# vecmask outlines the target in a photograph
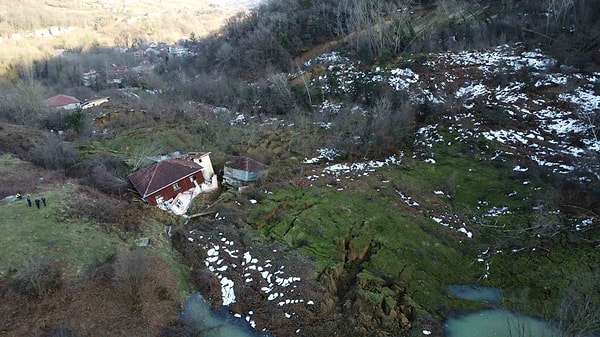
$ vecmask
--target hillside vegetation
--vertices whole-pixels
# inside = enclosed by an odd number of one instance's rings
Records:
[[[599,329],[598,263],[600,239],[600,118],[599,25],[600,1],[327,1],[273,0],[255,9],[230,18],[217,33],[186,41],[184,54],[165,53],[143,59],[149,67],[111,82],[116,65],[139,66],[143,61],[131,51],[108,51],[103,41],[94,49],[12,65],[1,83],[1,153],[0,172],[7,172],[0,197],[23,193],[45,193],[54,202],[37,213],[22,200],[0,205],[4,219],[23,219],[23,226],[9,232],[0,259],[8,262],[2,285],[0,312],[10,313],[20,303],[30,303],[41,321],[45,306],[68,301],[68,288],[99,290],[68,308],[72,312],[91,299],[112,308],[103,318],[142,315],[144,322],[134,320],[106,326],[106,334],[172,336],[204,335],[208,332],[176,316],[177,304],[188,283],[218,307],[222,304],[258,330],[280,336],[332,336],[445,335],[443,324],[450,312],[476,310],[490,305],[451,297],[447,288],[455,283],[500,287],[506,298],[497,305],[553,321],[569,336],[582,336]],[[241,191],[225,188],[196,200],[190,211],[194,219],[176,218],[140,203],[128,187],[127,174],[149,163],[148,157],[175,151],[210,151],[216,172],[221,172],[228,155],[247,155],[268,165],[268,173],[255,184]],[[47,316],[50,323],[28,331],[22,320],[33,311],[16,311],[0,330],[9,334],[37,335],[62,329],[77,335],[93,335],[80,315],[67,319],[52,308]],[[45,108],[41,99],[58,92],[89,98],[111,96],[109,103],[87,110],[65,113]],[[31,255],[48,254],[43,291],[29,293],[23,285]],[[129,35],[113,34],[115,44],[132,47],[145,31]],[[82,72],[94,66],[100,71],[95,86],[83,87]],[[188,22],[187,3],[174,2],[165,7],[181,14],[174,22]],[[140,235],[152,237],[146,250],[131,249]],[[24,168],[28,184],[17,183],[16,167]],[[68,11],[83,10],[88,3],[67,4]],[[123,294],[120,302],[109,294],[114,291]],[[87,254],[72,254],[84,245]],[[155,268],[166,273],[147,273]]]
[[[34,61],[52,57],[61,50],[74,51],[92,51],[108,47],[130,48],[139,47],[141,42],[161,42],[172,43],[190,37],[203,37],[219,28],[231,16],[246,9],[239,7],[225,7],[212,5],[205,1],[126,1],[49,1],[28,0],[16,2],[3,2],[0,7],[0,74],[24,63],[29,65]]]

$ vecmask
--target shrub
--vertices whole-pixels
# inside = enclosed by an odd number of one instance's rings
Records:
[[[32,162],[47,169],[70,169],[77,161],[78,156],[76,150],[67,143],[62,141],[58,136],[51,135],[31,150]]]
[[[21,271],[18,274],[16,278],[12,283],[13,289],[19,293],[31,297],[41,297],[49,293],[58,289],[62,286],[62,272],[58,265],[50,260],[46,257],[40,257],[38,258],[31,258]]]
[[[127,250],[119,253],[114,264],[114,279],[119,287],[125,294],[132,305],[136,306],[140,304],[142,300],[140,292],[143,284],[149,280],[153,262],[151,257],[144,251],[140,250]]]
[[[150,299],[161,300],[171,299],[177,286],[177,281],[168,266],[145,250],[136,249],[134,250],[125,250],[118,253],[113,266],[114,270],[114,280],[119,290],[123,292],[130,304],[133,311],[142,313],[152,311],[149,306],[153,303]]]
[[[73,204],[70,206],[68,215],[72,217],[82,217],[94,220],[102,226],[108,231],[114,230],[127,232],[140,230],[141,215],[139,208],[134,206],[128,202],[114,198],[88,188],[83,188],[78,191],[78,197],[73,200]]]
[[[83,162],[78,168],[76,175],[81,178],[82,183],[95,188],[105,193],[112,194],[121,195],[126,192],[128,185],[126,178],[128,167],[122,160],[114,156],[106,154],[100,154],[92,157]]]

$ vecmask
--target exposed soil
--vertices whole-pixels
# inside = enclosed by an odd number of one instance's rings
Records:
[[[275,266],[284,266],[285,276],[299,276],[302,280],[293,287],[293,298],[304,299],[303,303],[291,306],[278,304],[283,299],[269,300],[263,288],[270,285],[263,280],[238,269],[232,268],[225,272],[227,277],[235,282],[236,302],[229,306],[230,311],[243,317],[250,313],[258,331],[267,331],[279,337],[296,336],[300,333],[304,336],[386,336],[390,333],[400,334],[410,329],[414,311],[404,286],[399,283],[375,277],[369,278],[359,276],[363,264],[367,263],[372,250],[377,249],[371,245],[360,251],[355,251],[349,238],[345,247],[346,263],[336,268],[327,268],[322,272],[314,261],[282,244],[271,242],[261,242],[247,226],[236,221],[235,205],[222,207],[219,214],[228,213],[224,217],[232,220],[201,219],[187,224],[186,229],[178,230],[172,238],[174,247],[183,254],[185,262],[192,270],[192,282],[217,309],[221,306],[221,288],[217,274],[209,270],[204,263],[209,256],[207,248],[223,242],[233,241],[232,246],[242,255],[246,250],[259,261],[266,261]],[[218,266],[231,266],[240,263],[238,259],[225,260]],[[314,306],[305,304],[314,301]],[[251,277],[255,280],[250,282],[246,281]]]
[[[309,260],[281,244],[257,242],[250,229],[228,223],[219,223],[215,221],[200,220],[188,224],[185,228],[175,232],[172,239],[174,247],[183,254],[185,263],[190,266],[192,283],[213,305],[216,310],[222,306],[221,288],[217,275],[206,268],[204,261],[208,256],[205,247],[222,242],[219,238],[225,238],[235,244],[231,245],[242,254],[249,250],[254,258],[262,262],[267,261],[277,269],[284,266],[285,276],[299,276],[303,279],[292,290],[294,298],[301,298],[314,301],[317,305],[278,306],[279,300],[269,301],[266,294],[260,289],[269,285],[254,275],[255,282],[244,282],[248,277],[240,270],[227,273],[227,277],[235,282],[236,301],[229,306],[231,313],[246,316],[250,311],[258,331],[267,331],[279,337],[298,335],[297,330],[301,329],[303,336],[318,336],[317,328],[325,318],[320,315],[318,304],[323,292],[322,287],[307,277],[314,273],[315,266]],[[223,261],[222,265],[232,266],[240,262],[236,259],[230,258]],[[193,242],[187,241],[192,234],[194,238]],[[286,319],[286,313],[293,317]]]

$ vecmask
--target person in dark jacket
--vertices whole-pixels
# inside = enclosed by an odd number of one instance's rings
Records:
[[[27,202],[29,207],[32,207],[32,204],[30,196],[28,195],[26,198]]]
[[[40,208],[40,200],[41,199],[37,198],[35,199],[35,203],[38,209]]]
[[[42,195],[41,197],[41,201],[44,207],[46,207],[46,200],[45,196]]]

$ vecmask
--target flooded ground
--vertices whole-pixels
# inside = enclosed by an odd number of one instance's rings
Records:
[[[207,337],[266,337],[271,335],[265,334],[260,334],[253,329],[248,322],[241,318],[238,318],[230,314],[228,310],[223,310],[220,312],[214,312],[200,293],[194,293],[186,302],[180,318],[190,329],[196,332],[200,332],[202,336]]]
[[[536,318],[502,309],[491,309],[465,314],[452,314],[445,325],[445,329],[447,337],[557,337],[562,335],[558,330],[546,322]]]
[[[450,294],[456,297],[473,301],[486,302],[495,303],[499,301],[502,297],[502,292],[498,288],[477,286],[475,285],[450,285],[449,290]]]
[[[447,337],[556,337],[561,336],[560,331],[547,322],[533,317],[504,309],[494,308],[492,309],[482,310],[470,313],[452,313],[444,326]],[[502,299],[502,291],[497,288],[472,285],[450,285],[449,290],[450,294],[456,297],[473,301],[482,302],[486,302],[494,305]]]

